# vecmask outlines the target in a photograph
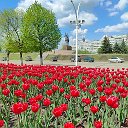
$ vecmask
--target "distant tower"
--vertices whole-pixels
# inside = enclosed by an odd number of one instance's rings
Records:
[[[70,46],[69,45],[69,37],[67,33],[65,33],[65,34],[64,38],[65,36],[65,41],[66,45]]]

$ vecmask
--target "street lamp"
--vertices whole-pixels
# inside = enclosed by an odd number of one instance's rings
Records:
[[[75,21],[70,21],[71,24],[75,24],[76,26],[76,54],[75,59],[76,57],[75,61],[76,59],[76,64],[75,64],[77,67],[78,63],[78,47],[77,49],[78,41],[78,30],[81,26],[81,24],[82,24],[86,21],[84,20],[78,20],[79,10],[79,9],[81,2],[79,4],[76,11],[76,8],[72,0],[71,1],[71,2],[73,6],[75,13],[75,17],[76,15]]]

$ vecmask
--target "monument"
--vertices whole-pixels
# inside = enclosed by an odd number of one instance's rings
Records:
[[[64,44],[62,49],[65,50],[72,50],[72,48],[73,47],[69,46],[69,37],[67,33],[66,32],[64,38],[65,36],[65,44]]]

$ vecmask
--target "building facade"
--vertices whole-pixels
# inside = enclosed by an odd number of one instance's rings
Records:
[[[110,44],[114,45],[116,42],[119,44],[123,43],[122,42],[123,39],[126,43],[127,46],[128,44],[128,35],[122,35],[108,36],[107,35],[103,36],[100,40],[88,41],[84,40],[83,42],[83,40],[79,40],[78,43],[78,50],[84,50],[82,51],[86,50],[92,53],[97,53],[99,47],[100,48],[102,46],[102,42],[105,36],[107,36],[109,38]],[[76,48],[75,40],[73,40],[73,42],[71,46],[72,46],[72,50],[75,50]]]

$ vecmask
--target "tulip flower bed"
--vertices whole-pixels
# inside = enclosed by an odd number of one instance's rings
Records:
[[[7,128],[121,128],[121,126],[126,127],[128,126],[128,69],[123,69],[125,68],[115,70],[107,68],[89,68],[77,66],[78,67],[58,66],[41,66],[25,65],[21,66],[12,64],[4,65],[6,64],[0,64],[0,127]]]

